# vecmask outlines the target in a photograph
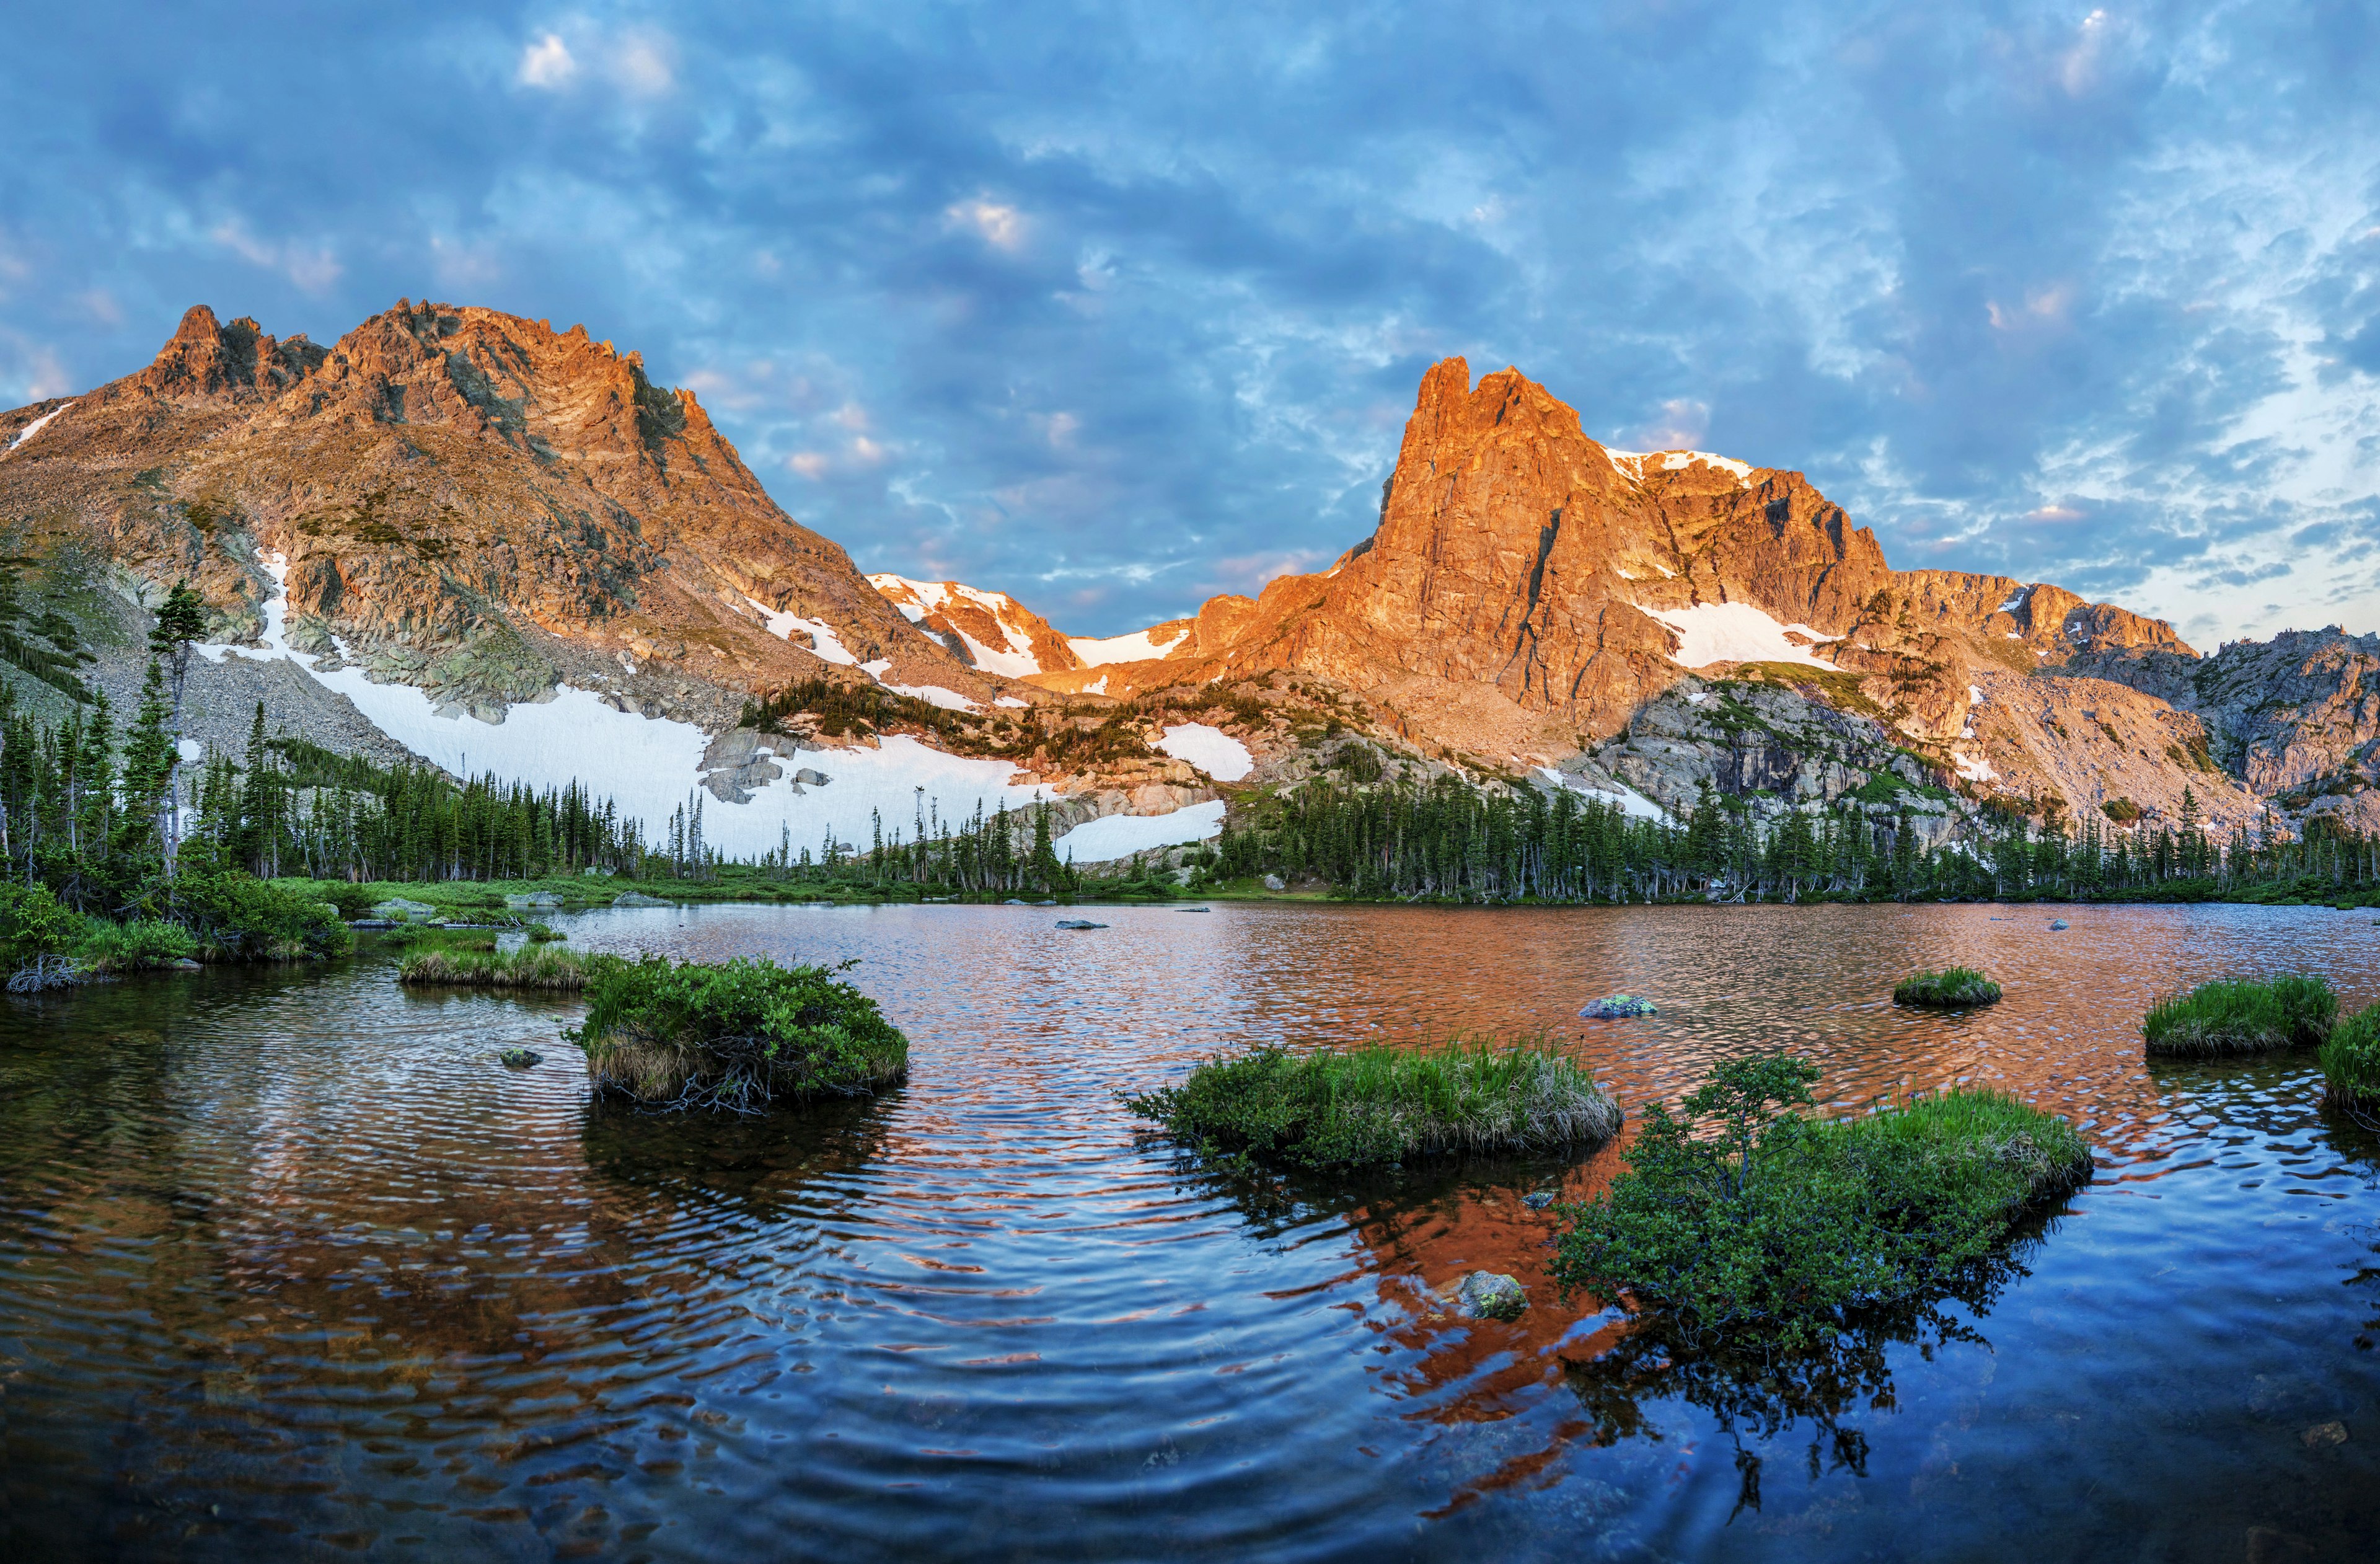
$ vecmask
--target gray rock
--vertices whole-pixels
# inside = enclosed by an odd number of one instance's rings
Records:
[[[377,930],[392,928],[399,926],[395,920],[383,918],[368,918],[355,919],[348,927],[358,930]]]
[[[614,898],[611,904],[614,907],[662,907],[672,905],[670,902],[631,890]]]
[[[1658,1013],[1653,1001],[1623,993],[1617,993],[1591,1002],[1581,1011],[1581,1017],[1595,1019],[1615,1019],[1643,1017]]]
[[[795,782],[807,787],[826,786],[831,780],[827,775],[810,768],[803,768],[795,772]]]
[[[1087,930],[1107,928],[1108,925],[1088,920],[1074,919],[1061,919],[1055,925],[1055,928],[1069,930]]]
[[[1194,907],[1184,907],[1173,909],[1178,912],[1205,914],[1209,912],[1210,908],[1204,906],[1197,906]]]
[[[1554,1193],[1544,1191],[1537,1191],[1523,1195],[1523,1204],[1529,1208],[1541,1210],[1549,1207],[1556,1198]]]
[[[1457,1290],[1457,1302],[1470,1317],[1510,1321],[1517,1318],[1528,1306],[1525,1293],[1515,1279],[1508,1275],[1479,1270],[1465,1275]]]
[[[1262,883],[1268,891],[1278,892],[1286,890],[1285,883],[1281,877],[1273,874],[1266,874],[1262,879]]]
[[[375,917],[398,922],[410,922],[434,916],[438,909],[428,904],[400,897],[375,904],[370,910]]]
[[[550,891],[539,891],[526,894],[506,894],[503,900],[507,908],[516,910],[557,908],[564,904],[561,897]]]
[[[2061,918],[2052,919],[2048,926],[2049,930],[2067,930],[2070,927],[2068,920]]]
[[[535,1051],[519,1048],[512,1048],[503,1050],[499,1056],[501,1062],[509,1067],[517,1068],[527,1068],[535,1066],[542,1061],[542,1056]]]
[[[1034,904],[1018,898],[1011,898],[1003,901],[1002,905],[1022,906],[1028,906]]]

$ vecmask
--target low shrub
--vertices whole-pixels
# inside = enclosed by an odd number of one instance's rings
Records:
[[[75,950],[76,956],[92,972],[117,974],[156,970],[193,958],[199,948],[197,940],[181,926],[162,920],[136,919],[119,925],[101,918],[91,918]]]
[[[605,954],[589,954],[544,946],[528,946],[510,952],[497,950],[493,940],[473,941],[427,942],[408,947],[399,961],[399,983],[419,987],[463,987],[566,991],[582,990],[595,975],[609,967],[625,964],[620,957]]]
[[[2002,996],[2001,987],[1975,969],[1958,965],[1941,972],[1923,972],[1903,980],[1894,989],[1893,998],[1896,1004],[1932,1008],[1958,1008],[1996,1003]]]
[[[2165,1057],[2208,1058],[2246,1055],[2320,1043],[2328,1036],[2337,1015],[2338,999],[2325,979],[2317,976],[2288,975],[2268,980],[2216,980],[2157,1001],[2143,1017],[2143,1027],[2147,1054]]]
[[[79,968],[67,953],[82,935],[84,919],[59,903],[47,886],[0,882],[0,963],[8,969],[7,990],[21,993],[70,985],[80,978]]]
[[[1132,1112],[1159,1121],[1176,1138],[1204,1149],[1269,1163],[1319,1169],[1377,1167],[1440,1156],[1533,1154],[1601,1144],[1618,1132],[1622,1112],[1580,1066],[1543,1047],[1507,1047],[1457,1040],[1427,1049],[1367,1046],[1296,1054],[1276,1047],[1202,1062],[1179,1085],[1125,1099]]]
[[[175,915],[199,941],[201,960],[237,962],[318,959],[345,952],[352,947],[353,937],[333,906],[308,894],[266,882],[239,871],[212,874],[187,873],[176,881],[170,899]]]
[[[1627,1168],[1597,1202],[1565,1208],[1573,1224],[1559,1242],[1554,1276],[1631,1313],[1658,1312],[1665,1328],[1688,1346],[1722,1339],[1800,1351],[1829,1339],[1868,1311],[1905,1307],[1948,1291],[1989,1259],[2023,1213],[2089,1181],[2089,1148],[2068,1122],[1993,1091],[1959,1089],[1854,1119],[1819,1121],[1787,1110],[1809,1104],[1817,1069],[1802,1061],[1772,1056],[1720,1064],[1673,1114],[1656,1105],[1627,1157]]]
[[[2368,1114],[2380,1108],[2380,1005],[2367,1007],[2336,1024],[2323,1043],[2317,1055],[2325,1080],[2325,1103],[2360,1114]]]
[[[654,1106],[722,1108],[749,1112],[774,1099],[873,1094],[905,1078],[908,1040],[881,1016],[874,1000],[824,967],[780,967],[765,958],[706,964],[646,958],[606,964],[589,975],[587,1020],[564,1037],[583,1049],[597,1089]]]

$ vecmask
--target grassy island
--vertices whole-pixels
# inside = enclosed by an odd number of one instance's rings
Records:
[[[456,987],[576,991],[585,988],[594,975],[623,961],[617,956],[587,953],[535,943],[510,951],[499,950],[492,940],[422,944],[407,950],[399,961],[399,982],[412,987]]]
[[[2160,1000],[2147,1012],[2142,1024],[2148,1055],[2203,1059],[2249,1055],[2321,1043],[2329,1034],[2338,1011],[2336,994],[2319,976],[2288,975],[2267,980],[2218,980],[2203,984],[2186,993]]]
[[[1929,1008],[1961,1008],[1991,1004],[2002,998],[2002,987],[1973,968],[1955,966],[1941,972],[1923,972],[1905,979],[1894,988],[1893,1001],[1900,1005]]]
[[[2318,1057],[2325,1080],[2325,1103],[2363,1116],[2380,1109],[2380,1004],[2366,1008],[2337,1024],[2323,1043]]]
[[[1431,1048],[1361,1047],[1300,1054],[1272,1047],[1197,1065],[1182,1084],[1126,1099],[1132,1112],[1161,1122],[1173,1137],[1199,1147],[1269,1164],[1321,1169],[1375,1167],[1444,1156],[1534,1154],[1602,1144],[1619,1131],[1622,1112],[1581,1067],[1543,1047],[1502,1047],[1460,1040]]]
[[[1809,1104],[1817,1069],[1802,1061],[1772,1056],[1719,1065],[1674,1113],[1654,1106],[1620,1176],[1598,1201],[1567,1208],[1574,1225],[1560,1241],[1553,1274],[1633,1313],[1656,1313],[1682,1344],[1757,1340],[1792,1351],[1823,1342],[1872,1310],[1906,1307],[1943,1294],[1991,1257],[2022,1216],[2089,1182],[2089,1147],[2067,1121],[1993,1091],[1957,1089],[1857,1118],[1821,1121],[1790,1110]]]
[[[588,1018],[564,1037],[582,1048],[598,1090],[657,1107],[757,1110],[771,1101],[827,1095],[869,1095],[906,1078],[908,1040],[881,1017],[874,1000],[820,966],[780,967],[763,957],[708,965],[648,957],[635,962],[614,959],[589,971]]]

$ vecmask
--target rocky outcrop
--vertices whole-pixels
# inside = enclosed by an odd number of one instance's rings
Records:
[[[954,582],[925,582],[880,573],[867,578],[910,623],[941,642],[953,656],[969,666],[1013,677],[1079,668],[1084,665],[1065,637],[1006,593],[987,591]]]

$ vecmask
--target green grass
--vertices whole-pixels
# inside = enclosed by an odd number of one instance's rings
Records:
[[[2366,1113],[2380,1107],[2380,1004],[2365,1008],[2338,1024],[2322,1044],[2318,1057],[2325,1080],[2325,1102],[2332,1106]]]
[[[1957,966],[1939,972],[1923,972],[1903,980],[1893,990],[1894,1002],[1903,1005],[1936,1008],[1956,1008],[1996,1003],[2002,996],[2001,987],[1973,967]]]
[[[597,974],[625,963],[616,955],[585,953],[548,945],[531,945],[510,951],[497,950],[492,940],[427,942],[409,947],[399,960],[399,982],[407,986],[490,988],[575,992],[585,988]]]
[[[2089,1181],[2089,1147],[2067,1121],[1990,1090],[1956,1089],[1845,1120],[1817,1121],[1787,1110],[1809,1104],[1815,1066],[1774,1056],[1719,1065],[1674,1115],[1657,1104],[1627,1158],[1628,1167],[1597,1201],[1565,1208],[1574,1226],[1560,1239],[1553,1275],[1633,1314],[1653,1315],[1680,1342],[1695,1347],[1761,1342],[1798,1352],[1820,1344],[1877,1312],[1919,1306],[1954,1291],[1991,1263],[2021,1218]]]
[[[1437,1157],[1536,1154],[1600,1144],[1618,1133],[1622,1114],[1585,1071],[1543,1046],[1507,1046],[1460,1040],[1420,1049],[1370,1046],[1295,1054],[1277,1047],[1201,1062],[1182,1084],[1125,1099],[1132,1112],[1161,1122],[1173,1137],[1200,1148],[1270,1164],[1321,1169],[1378,1167]]]
[[[2267,980],[2216,980],[2158,1000],[2145,1014],[2142,1024],[2148,1055],[2201,1059],[2248,1055],[2317,1044],[2327,1037],[2338,1013],[2337,997],[2325,980],[2318,976],[2289,975]]]
[[[820,966],[779,967],[766,958],[694,964],[646,957],[634,963],[607,957],[589,966],[588,1018],[564,1037],[583,1049],[597,1090],[654,1107],[719,1109],[747,1112],[781,1099],[874,1094],[906,1078],[908,1039],[881,1017],[872,999]]]
[[[199,942],[178,925],[153,919],[137,919],[119,924],[93,916],[86,921],[84,936],[73,951],[74,957],[87,971],[97,974],[121,974],[163,969],[197,957]]]

